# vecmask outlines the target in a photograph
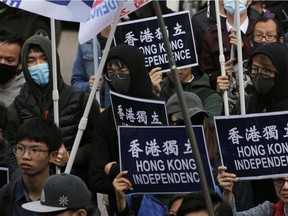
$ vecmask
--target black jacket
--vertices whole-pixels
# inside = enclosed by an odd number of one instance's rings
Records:
[[[14,104],[21,123],[28,119],[38,116],[54,119],[54,112],[52,96],[53,87],[52,60],[51,42],[47,39],[39,36],[31,36],[24,44],[21,53],[21,59],[26,83],[20,91],[20,95],[16,97]],[[78,125],[80,120],[83,115],[87,100],[88,100],[88,95],[81,90],[75,89],[64,83],[60,71],[59,57],[57,53],[57,86],[59,93],[59,126],[62,132],[64,145],[69,152],[71,150],[78,130]],[[27,61],[28,63],[28,53],[31,45],[38,45],[43,51],[47,59],[49,67],[49,81],[46,87],[41,87],[33,81],[28,70]],[[77,153],[73,168],[78,167],[81,172],[87,170],[88,162],[89,157],[93,131],[95,125],[95,121],[100,112],[99,106],[96,100],[94,100],[89,114],[87,126],[80,143],[80,146]]]
[[[89,178],[90,186],[92,191],[111,195],[114,196],[114,191],[112,183],[113,180],[119,172],[119,166],[118,164],[119,160],[118,139],[111,106],[104,111],[101,113],[97,121],[97,124],[95,128],[95,135],[93,141],[93,155],[90,161],[89,172]],[[121,60],[125,63],[129,70],[131,79],[129,90],[127,94],[129,96],[146,99],[156,99],[156,97],[153,93],[152,88],[152,84],[148,72],[145,67],[144,58],[143,53],[138,48],[124,44],[112,48],[109,53],[107,58],[106,65],[109,59],[116,58]],[[113,161],[118,162],[112,166],[108,177],[105,172],[104,168],[106,164]],[[113,90],[112,86],[109,87]]]
[[[263,45],[256,48],[252,53],[249,59],[248,67],[251,68],[253,57],[257,54],[263,54],[269,57],[275,66],[278,73],[276,73],[274,86],[271,92],[267,95],[262,95],[256,92],[256,91],[246,99],[246,113],[260,113],[265,111],[267,112],[271,112],[288,110],[288,84],[287,86],[288,80],[288,54],[286,46],[282,44],[276,43],[268,43],[270,44]]]

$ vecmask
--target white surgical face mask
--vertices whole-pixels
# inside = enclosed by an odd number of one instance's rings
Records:
[[[235,6],[235,0],[224,0],[224,7],[226,11],[229,15],[234,16]],[[244,14],[247,10],[246,4],[247,2],[247,0],[239,0],[239,7],[240,15]]]

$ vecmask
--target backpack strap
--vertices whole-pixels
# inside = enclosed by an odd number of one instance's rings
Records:
[[[0,204],[1,208],[1,212],[5,215],[12,215],[13,211],[14,201],[14,193],[16,188],[16,184],[19,182],[19,178],[18,180],[15,180],[9,183],[7,184],[9,185],[4,186],[5,188],[4,194],[2,198],[2,203]]]

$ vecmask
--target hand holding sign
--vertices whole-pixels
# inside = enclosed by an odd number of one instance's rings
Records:
[[[162,81],[162,76],[161,67],[156,67],[152,69],[149,73],[150,78],[152,83],[153,91],[157,96],[159,96],[161,91],[161,85],[160,85]]]
[[[238,179],[235,174],[231,173],[224,172],[227,170],[227,167],[223,166],[220,166],[218,169],[218,174],[217,179],[220,185],[223,189],[224,191],[222,197],[223,195],[223,201],[224,199],[227,203],[231,203],[232,199],[232,194],[234,183],[234,182],[238,181]]]
[[[125,195],[125,191],[129,190],[133,190],[132,185],[132,184],[129,180],[124,177],[128,172],[129,171],[124,171],[120,173],[119,173],[113,181],[113,184],[116,196],[117,202],[117,206],[118,212],[122,212],[125,209],[126,203]]]

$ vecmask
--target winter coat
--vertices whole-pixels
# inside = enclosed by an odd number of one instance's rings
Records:
[[[209,78],[204,72],[204,75],[202,71],[196,70],[196,68],[193,68],[193,75],[194,77],[192,81],[188,83],[182,83],[182,89],[185,91],[191,92],[196,94],[201,100],[204,108],[208,115],[212,117],[213,116],[217,116],[222,115],[223,105],[222,99],[220,95],[214,90],[213,91],[210,87]],[[163,77],[163,81],[161,85],[161,90],[160,97],[166,100],[167,101],[176,91],[174,83],[170,79],[168,76],[164,78]]]
[[[97,122],[94,133],[95,133],[93,141],[93,154],[90,161],[89,172],[89,177],[90,187],[92,191],[111,195],[110,196],[110,205],[113,206],[112,202],[114,194],[114,189],[112,183],[113,180],[120,171],[118,161],[119,163],[119,157],[118,140],[116,128],[113,116],[112,108],[108,107],[105,111],[102,112],[97,120]],[[152,88],[152,84],[148,72],[145,67],[143,53],[138,48],[124,44],[111,48],[111,49],[108,55],[105,68],[107,66],[107,62],[111,59],[118,59],[124,62],[129,69],[131,81],[127,96],[129,96],[146,99],[156,99],[156,97],[153,93]],[[112,165],[109,175],[106,175],[104,168],[107,163],[115,161],[116,163]],[[109,87],[115,91],[112,86]]]
[[[14,102],[15,108],[21,123],[28,119],[39,116],[46,118],[54,119],[54,110],[52,97],[53,85],[52,62],[52,57],[51,42],[47,39],[40,36],[32,36],[23,45],[21,53],[21,60],[26,83],[21,90],[19,96],[17,96]],[[88,96],[84,91],[75,89],[64,83],[60,71],[59,57],[57,53],[57,86],[59,94],[59,126],[62,132],[63,138],[63,142],[67,150],[71,151],[78,129],[78,125],[83,115],[87,100],[88,100]],[[99,106],[96,100],[94,99],[88,119],[88,123],[86,129],[83,134],[77,154],[74,163],[73,170],[75,167],[78,171],[72,173],[76,174],[85,170],[87,170],[88,162],[89,157],[93,131],[95,125],[95,121],[100,112]],[[35,45],[39,46],[47,58],[49,69],[49,82],[45,87],[41,87],[33,81],[28,70],[28,55],[31,45]]]

